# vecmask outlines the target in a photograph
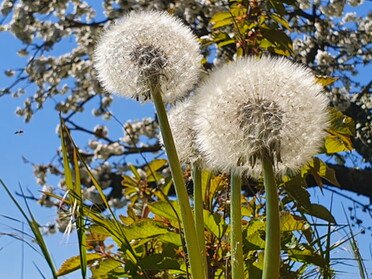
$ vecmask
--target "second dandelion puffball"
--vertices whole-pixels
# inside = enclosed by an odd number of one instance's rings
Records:
[[[264,57],[260,59],[251,57],[241,59],[217,69],[199,90],[197,99],[195,127],[197,131],[197,140],[200,150],[204,152],[209,165],[221,170],[229,170],[239,168],[249,175],[254,176],[261,175],[261,162],[262,156],[267,156],[273,162],[277,173],[285,174],[292,171],[296,171],[310,160],[312,155],[316,154],[322,146],[329,120],[327,109],[328,100],[322,92],[322,87],[317,82],[311,71],[300,65],[293,63],[285,58],[278,58]]]
[[[123,96],[145,101],[150,99],[150,86],[160,86],[164,103],[172,103],[181,98],[191,90],[199,78],[201,54],[198,41],[189,28],[182,24],[180,20],[164,12],[149,11],[151,12],[133,12],[110,26],[104,31],[97,45],[94,55],[95,67],[98,73],[98,78],[105,89],[110,92]]]

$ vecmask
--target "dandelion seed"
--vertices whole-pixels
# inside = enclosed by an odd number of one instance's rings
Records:
[[[150,84],[160,86],[164,102],[169,104],[186,95],[192,88],[198,79],[201,58],[199,44],[189,28],[182,24],[180,20],[166,13],[152,11],[150,12],[133,12],[106,29],[103,33],[95,51],[95,67],[98,73],[98,78],[106,90],[121,96],[133,98],[142,101],[147,101],[150,97]]]

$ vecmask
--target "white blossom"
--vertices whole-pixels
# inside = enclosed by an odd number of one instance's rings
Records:
[[[322,89],[311,72],[302,66],[295,64],[284,58],[263,57],[262,59],[252,58],[241,59],[216,70],[199,90],[195,101],[196,109],[195,128],[197,132],[196,137],[199,147],[205,154],[210,165],[221,170],[232,170],[238,168],[253,176],[260,175],[261,168],[259,159],[265,151],[274,161],[277,172],[283,174],[289,171],[296,171],[310,160],[311,156],[317,152],[322,145],[325,134],[324,128],[328,128],[327,99],[322,93]]]
[[[95,55],[95,67],[98,73],[98,78],[106,89],[112,93],[145,101],[149,98],[149,85],[154,79],[161,88],[164,102],[171,103],[185,95],[191,89],[198,79],[200,62],[199,45],[195,37],[190,30],[177,19],[165,13],[155,12],[132,12],[123,19],[118,21],[104,31],[96,48]]]

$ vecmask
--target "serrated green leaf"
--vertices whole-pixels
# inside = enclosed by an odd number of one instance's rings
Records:
[[[216,212],[212,214],[212,213],[207,210],[203,210],[203,215],[205,226],[208,230],[214,234],[218,239],[221,239],[224,235],[228,227],[224,220],[220,214]]]
[[[80,256],[76,256],[72,257],[63,262],[57,273],[57,276],[62,276],[68,274],[81,268],[80,261]],[[95,253],[88,253],[86,256],[87,263],[89,264],[93,262],[98,259],[101,259],[103,256],[99,254]]]

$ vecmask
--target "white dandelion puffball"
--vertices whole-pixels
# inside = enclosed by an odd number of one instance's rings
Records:
[[[94,55],[95,67],[98,73],[98,78],[105,89],[120,96],[134,98],[138,100],[145,101],[150,98],[150,85],[159,85],[162,92],[163,101],[169,104],[186,95],[192,88],[199,78],[201,57],[199,43],[189,28],[182,24],[180,20],[164,12],[150,11],[152,12],[133,12],[113,24],[104,31],[96,47]]]
[[[289,172],[294,172],[307,163],[311,158],[322,146],[329,120],[327,109],[328,100],[322,92],[322,86],[317,83],[311,71],[284,58],[278,58],[264,57],[260,59],[253,57],[242,59],[224,66],[212,73],[207,81],[200,88],[195,102],[196,108],[195,128],[197,132],[196,139],[200,149],[204,153],[209,164],[220,170],[240,170],[251,176],[259,176],[261,172],[261,156],[268,156],[273,161],[276,172],[282,175]]]
[[[175,145],[180,162],[185,164],[189,163],[201,165],[202,161],[201,154],[198,150],[195,140],[195,132],[193,128],[194,110],[195,106],[193,102],[193,96],[182,101],[178,102],[168,110],[167,114]],[[160,137],[160,142],[163,143],[161,135]]]

